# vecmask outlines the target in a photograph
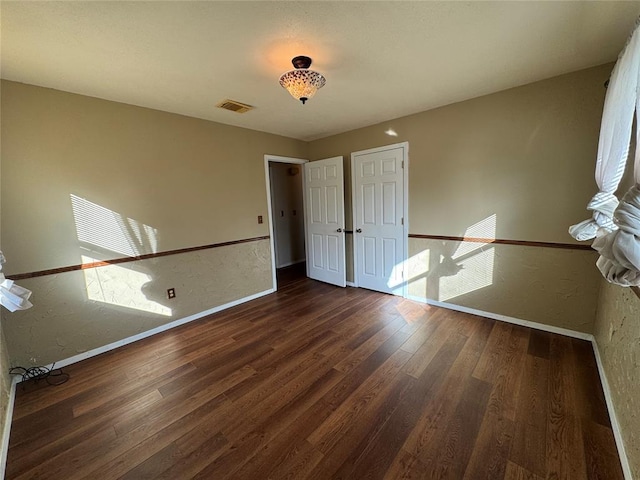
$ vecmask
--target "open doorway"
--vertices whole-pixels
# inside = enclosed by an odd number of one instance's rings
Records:
[[[284,157],[265,155],[265,171],[267,183],[270,234],[271,238],[273,281],[276,289],[306,277],[306,258],[303,192],[303,165],[307,160]]]

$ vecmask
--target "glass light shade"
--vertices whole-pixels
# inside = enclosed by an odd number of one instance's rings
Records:
[[[302,69],[296,69],[285,73],[280,78],[280,84],[296,99],[301,100],[303,104],[310,98],[314,96],[317,90],[325,85],[326,81],[325,77],[321,74],[312,70]]]

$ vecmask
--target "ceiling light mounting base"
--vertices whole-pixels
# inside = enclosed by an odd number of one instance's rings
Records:
[[[295,69],[308,69],[312,63],[312,59],[310,57],[304,56],[297,56],[292,59],[292,63]]]

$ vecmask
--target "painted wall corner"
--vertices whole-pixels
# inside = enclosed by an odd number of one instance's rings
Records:
[[[4,442],[4,432],[7,427],[6,422],[12,385],[12,379],[9,373],[10,366],[9,357],[4,331],[5,314],[4,309],[0,306],[0,442]],[[4,461],[3,454],[7,452],[3,449],[8,448],[8,445],[0,444],[0,462]],[[4,469],[4,465],[0,465],[0,478]]]
[[[633,478],[640,478],[640,300],[631,289],[613,285],[602,278],[594,331],[594,335],[601,358],[604,371],[611,390],[611,395]]]

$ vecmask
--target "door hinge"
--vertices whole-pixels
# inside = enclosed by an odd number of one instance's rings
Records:
[[[402,217],[401,220],[401,225],[404,225],[404,217]]]
[[[404,169],[404,161],[402,161],[401,164],[401,168]]]

